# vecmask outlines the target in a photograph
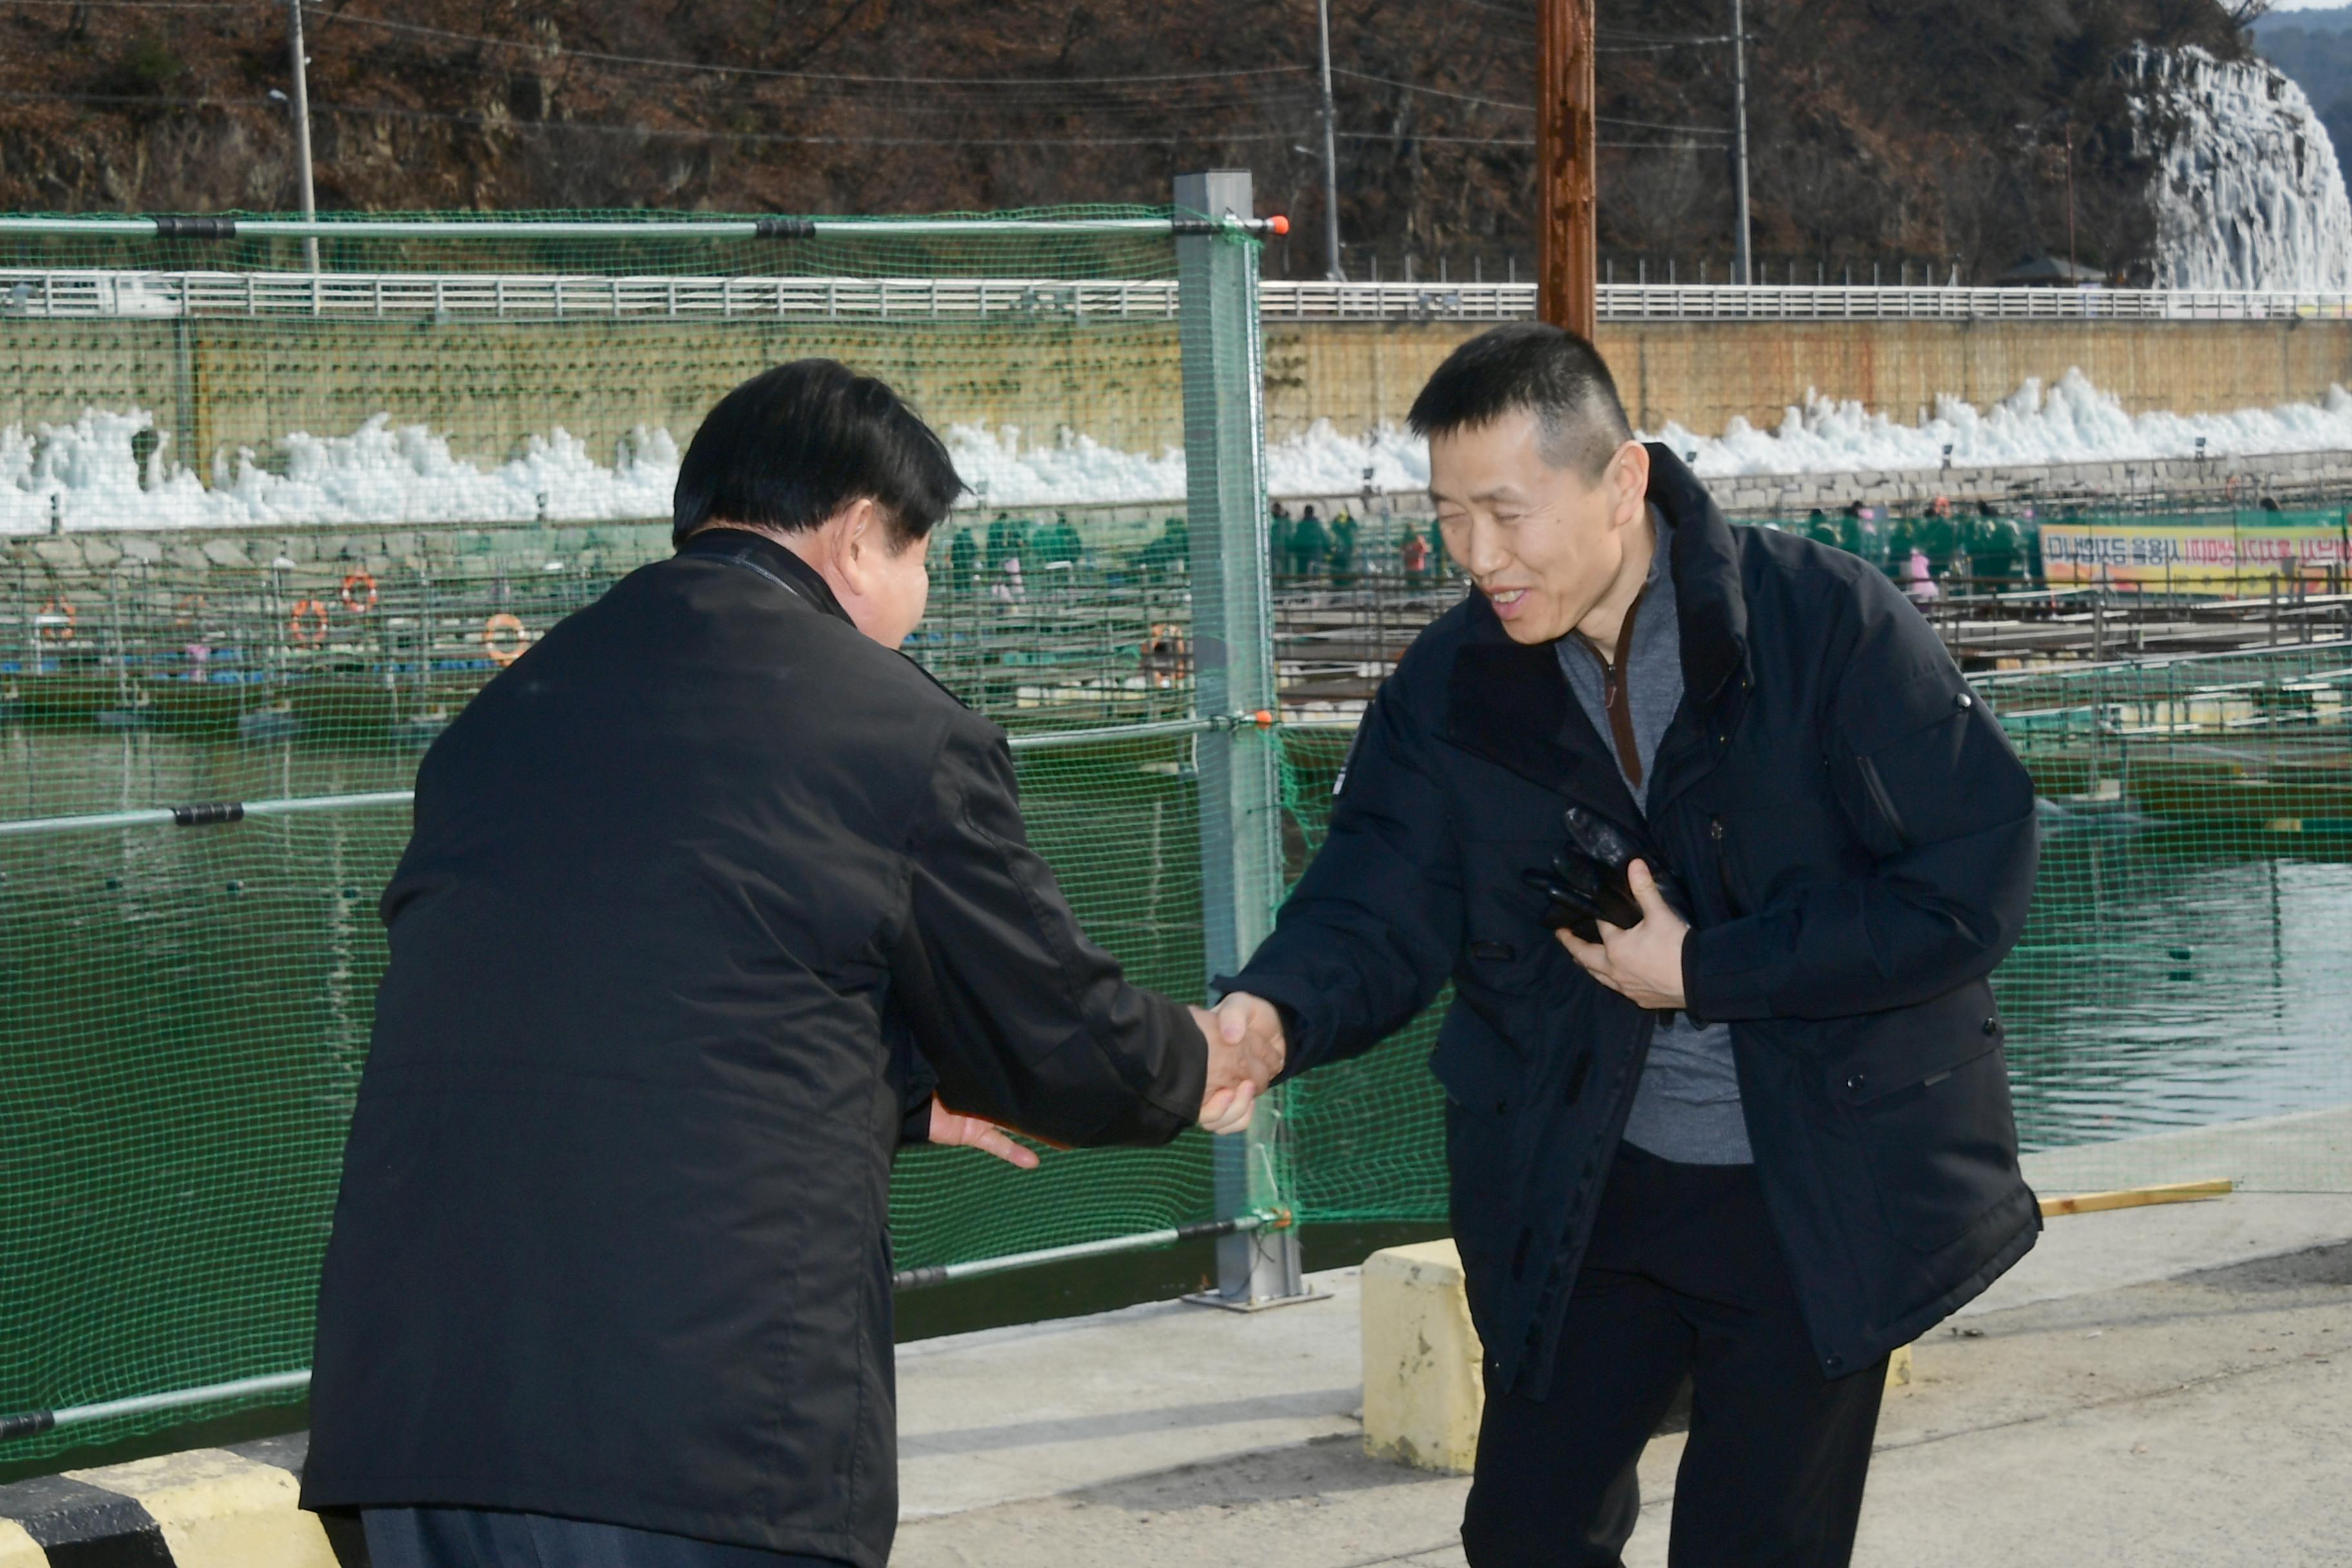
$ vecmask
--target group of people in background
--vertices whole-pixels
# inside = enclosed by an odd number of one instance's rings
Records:
[[[1948,585],[1993,586],[2029,583],[2040,577],[2038,541],[2032,531],[1981,500],[1964,509],[1940,494],[1914,512],[1851,502],[1835,515],[1815,507],[1801,528],[1805,536],[1877,563],[1917,603],[1941,598]],[[1276,584],[1350,587],[1364,574],[1394,575],[1409,587],[1433,584],[1445,566],[1434,531],[1406,519],[1392,567],[1369,563],[1359,521],[1343,502],[1327,520],[1314,501],[1302,503],[1295,515],[1288,504],[1276,500],[1269,508],[1269,566]],[[944,585],[954,593],[1019,603],[1054,574],[1097,563],[1066,511],[1045,523],[1000,510],[988,522],[962,527],[949,540]],[[1121,561],[1153,581],[1184,574],[1190,553],[1189,528],[1182,516],[1170,516],[1142,550]]]
[[[1803,530],[1810,539],[1839,548],[1882,566],[1913,601],[1923,604],[1941,597],[1947,584],[1993,587],[2029,581],[2039,575],[2038,540],[2015,521],[2000,515],[1990,501],[1979,500],[1972,510],[1957,510],[1948,496],[1937,495],[1914,517],[1852,502],[1834,520],[1820,507],[1811,511]]]
[[[1045,525],[1000,510],[986,523],[961,527],[949,540],[940,585],[954,594],[1021,603],[1052,574],[1097,563],[1065,511]],[[1327,521],[1310,501],[1296,516],[1279,500],[1269,510],[1269,571],[1276,583],[1351,586],[1359,578],[1360,524],[1343,503]],[[1122,562],[1152,581],[1177,576],[1186,572],[1190,554],[1189,527],[1181,515],[1166,518],[1158,535]],[[1442,546],[1433,542],[1434,531],[1410,521],[1398,544],[1394,573],[1410,586],[1433,582],[1440,569]]]

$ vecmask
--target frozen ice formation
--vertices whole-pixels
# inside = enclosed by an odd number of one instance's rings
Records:
[[[2301,87],[2265,62],[2225,63],[2194,47],[2172,50],[2143,49],[2134,58],[2147,110],[2170,109],[2179,131],[2165,149],[2154,187],[2158,228],[2155,283],[2161,289],[2332,290],[2352,289],[2352,208],[2333,144]],[[2144,130],[2154,133],[2154,112],[2144,119]]]

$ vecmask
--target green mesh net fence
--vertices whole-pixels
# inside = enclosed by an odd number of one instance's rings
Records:
[[[1194,575],[1201,516],[1265,546],[1257,502],[1203,511],[1182,455],[1216,400],[1255,408],[1250,374],[1187,395],[1182,283],[1164,234],[894,233],[790,239],[330,239],[312,276],[291,241],[0,237],[0,1247],[17,1286],[0,1305],[0,1410],[50,1408],[302,1368],[311,1296],[383,946],[373,907],[406,837],[400,793],[449,715],[551,623],[667,549],[666,514],[677,455],[709,402],[758,368],[821,353],[885,375],[943,430],[974,493],[935,541],[933,608],[908,651],[1014,733],[1029,828],[1087,924],[1145,984],[1194,997],[1251,887],[1271,895],[1318,844],[1353,714],[1412,634],[1460,591],[1410,505],[1366,518],[1353,558],[1275,554],[1262,642],[1276,661],[1285,727],[1210,731],[1235,705],[1194,632],[1234,591]],[[2221,1175],[2279,1190],[2352,1187],[2352,778],[2338,510],[2285,518],[2076,519],[2061,572],[2045,571],[2039,527],[2021,531],[1991,584],[1927,605],[2033,768],[2047,820],[2042,880],[2027,937],[1999,977],[2032,1175],[2048,1192]],[[898,1167],[892,1221],[902,1266],[955,1262],[1200,1221],[1233,1209],[1205,1139],[1162,1150],[1058,1154],[1031,1175],[959,1152],[914,1151]],[[1435,1013],[1372,1053],[1292,1088],[1259,1184],[1309,1221],[1443,1219],[1442,1097],[1423,1068]],[[1273,748],[1281,821],[1259,883],[1235,874],[1234,783]],[[56,824],[57,818],[232,799],[320,807],[215,826]],[[186,1417],[179,1411],[23,1439],[0,1450],[9,1462]],[[2298,561],[2186,580],[2219,530],[2236,561]]]
[[[1996,975],[2028,1174],[2046,1195],[2221,1177],[2256,1190],[2352,1192],[2352,644],[2338,637],[2225,653],[1975,674],[1975,689],[1994,706],[2036,781],[2044,833],[2034,905],[2021,942]],[[1424,1068],[1442,1004],[1369,1056],[1304,1079],[1289,1091],[1295,1178],[1300,1211],[1318,1220],[1443,1220],[1443,1095]],[[1348,732],[1299,727],[1283,733],[1294,867],[1319,842]]]
[[[1066,209],[912,236],[887,223],[779,239],[328,239],[320,275],[302,272],[299,243],[0,234],[0,1249],[19,1285],[0,1306],[0,1414],[193,1388],[307,1366],[312,1292],[384,950],[373,906],[404,844],[415,761],[453,713],[555,621],[669,549],[667,517],[678,455],[710,402],[751,374],[790,358],[827,354],[887,379],[946,435],[972,492],[934,540],[932,610],[908,651],[1014,733],[1027,822],[1084,921],[1144,984],[1189,999],[1206,991],[1204,867],[1235,856],[1229,824],[1204,844],[1195,623],[1222,612],[1223,586],[1195,579],[1194,519],[1261,549],[1263,498],[1251,468],[1199,504],[1184,449],[1218,409],[1255,408],[1255,244],[1231,230],[1206,237],[1224,261],[1182,286],[1167,209]],[[1191,1134],[1168,1149],[1061,1153],[1032,1175],[960,1151],[910,1151],[895,1173],[892,1221],[900,1267],[950,1263],[1203,1221],[1221,1212],[1209,1140]],[[218,1411],[215,1405],[77,1425],[0,1448],[8,1464]],[[89,823],[92,814],[228,800],[254,805],[236,824]],[[1215,311],[1179,309],[1183,287],[1232,292]],[[1107,219],[1159,232],[1078,230]]]

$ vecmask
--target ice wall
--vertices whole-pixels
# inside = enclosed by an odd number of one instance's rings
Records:
[[[2168,108],[2179,119],[2179,130],[2165,150],[2153,189],[2158,225],[2155,281],[2158,287],[2229,289],[2352,289],[2352,209],[2332,143],[2301,88],[2266,62],[2223,63],[2199,47],[2176,50],[2143,49],[2136,58],[2145,105]]]
[[[638,429],[606,458],[560,429],[530,440],[507,462],[484,468],[454,456],[446,437],[377,415],[347,437],[288,436],[267,466],[247,452],[215,468],[209,488],[173,459],[167,437],[139,459],[150,414],[90,408],[71,424],[0,426],[0,534],[87,529],[528,521],[575,522],[660,518],[667,514],[680,452],[667,430]],[[1858,404],[1809,395],[1769,430],[1736,418],[1720,437],[1699,437],[1671,424],[1655,437],[1695,457],[1702,478],[1936,468],[1947,451],[1957,465],[2022,465],[2352,449],[2352,396],[2337,386],[2320,402],[2205,414],[2133,413],[2073,370],[2049,387],[2033,381],[1984,409],[1946,396],[1922,424],[1904,424]],[[1180,506],[1186,489],[1182,452],[1130,453],[1080,436],[1032,444],[1016,428],[954,426],[945,434],[955,464],[984,509],[1140,502]],[[1429,477],[1425,444],[1394,427],[1356,436],[1320,421],[1303,436],[1268,445],[1268,487],[1276,497],[1421,490]]]

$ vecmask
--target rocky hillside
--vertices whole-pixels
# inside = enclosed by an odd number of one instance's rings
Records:
[[[1312,0],[1128,6],[1078,0],[330,0],[307,6],[320,205],[378,209],[658,206],[805,212],[976,208],[1094,199],[1164,200],[1172,172],[1210,163],[1255,168],[1265,203],[1297,220],[1275,271],[1319,272],[1319,183]],[[2146,193],[2153,155],[2134,139],[2122,61],[2137,39],[2242,57],[2242,18],[2217,0],[1749,0],[1752,187],[1759,257],[1811,269],[1904,256],[1990,278],[2027,255],[2066,252],[2070,159],[2076,253],[2119,276],[2147,274],[2155,228]],[[283,208],[292,205],[285,6],[271,0],[184,5],[0,0],[0,205],[26,210]],[[1333,0],[1344,225],[1357,277],[1378,251],[1384,271],[1529,255],[1531,0]],[[1728,251],[1730,68],[1724,34],[1728,0],[1601,0],[1603,250],[1630,270],[1637,255],[1721,263]]]

